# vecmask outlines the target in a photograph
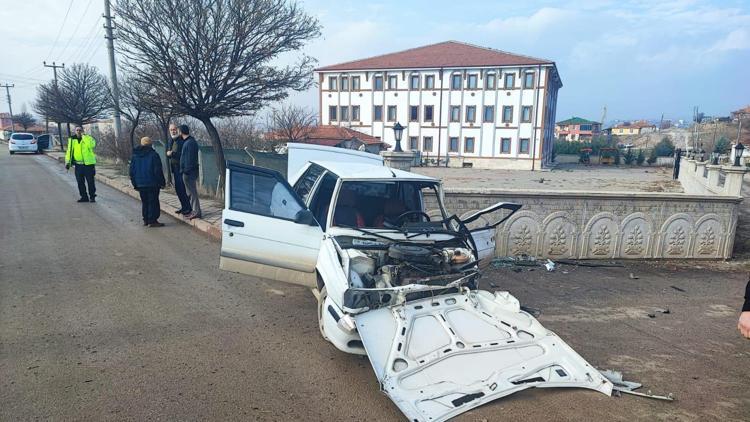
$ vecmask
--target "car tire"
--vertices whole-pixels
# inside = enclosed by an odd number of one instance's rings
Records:
[[[318,323],[320,332],[323,338],[328,341],[328,338],[325,332],[323,321],[323,316],[325,311],[324,307],[325,305],[325,301],[327,297],[327,290],[324,285],[319,291],[318,300]]]
[[[10,155],[14,155],[16,153],[13,151],[9,151]]]

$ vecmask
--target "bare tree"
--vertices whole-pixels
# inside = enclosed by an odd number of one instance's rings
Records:
[[[279,108],[272,110],[268,127],[271,136],[269,137],[285,142],[292,142],[304,139],[312,128],[317,124],[317,115],[310,109],[298,106],[290,105],[284,105]]]
[[[23,127],[24,130],[26,130],[37,123],[36,119],[33,115],[25,111],[20,113],[13,116],[13,122]]]
[[[98,72],[96,67],[86,64],[74,64],[61,72],[58,85],[54,81],[38,86],[37,91],[37,97],[34,110],[39,114],[47,117],[54,121],[72,123],[76,125],[81,125],[91,123],[103,118],[112,107],[106,78]]]
[[[320,35],[318,20],[303,11],[296,3],[284,0],[120,0],[115,8],[120,18],[118,45],[129,69],[157,89],[157,94],[174,107],[177,113],[194,117],[203,123],[212,142],[223,187],[225,163],[221,139],[212,119],[236,116],[249,115],[271,102],[286,98],[289,90],[303,90],[311,86],[314,59],[303,54],[296,64],[279,67],[273,64],[280,56],[300,50],[306,42]],[[154,18],[162,20],[158,25],[154,25]]]
[[[130,123],[129,128],[129,136],[131,148],[135,148],[135,134],[141,119],[147,108],[147,104],[150,87],[145,83],[132,76],[124,76],[118,83],[119,87],[120,99],[119,103],[121,115]]]

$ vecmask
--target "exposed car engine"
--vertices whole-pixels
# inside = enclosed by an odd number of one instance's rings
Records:
[[[474,258],[471,250],[461,247],[439,247],[429,244],[422,244],[415,242],[395,242],[376,249],[346,249],[349,265],[349,278],[351,287],[360,288],[389,288],[411,284],[444,285],[460,276],[463,270],[474,265]]]

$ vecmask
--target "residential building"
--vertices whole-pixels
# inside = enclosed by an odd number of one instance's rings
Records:
[[[301,139],[294,140],[294,142],[353,149],[370,152],[377,154],[388,146],[375,137],[349,128],[331,125],[322,125],[320,126],[312,126],[302,131]],[[265,139],[277,141],[289,141],[283,135],[277,132],[269,132],[264,135]]]
[[[448,161],[449,166],[491,168],[537,169],[551,165],[557,93],[562,83],[554,62],[453,41],[449,41],[394,53],[319,68],[315,70],[319,83],[319,103],[321,124],[352,128],[378,138],[392,146],[395,142],[392,128],[398,122],[405,126],[401,144],[404,150],[420,150],[423,157]],[[357,117],[351,110],[357,108]]]
[[[743,108],[735,111],[731,111],[731,116],[732,120],[736,121],[740,119],[741,118],[750,118],[750,106],[747,106]]]
[[[598,122],[588,120],[578,117],[572,117],[572,118],[559,122],[555,126],[555,138],[559,139],[563,139],[567,141],[578,141],[591,140],[594,136],[598,136],[601,132],[601,124]]]
[[[626,122],[618,124],[611,128],[612,134],[620,136],[631,135],[639,135],[648,133],[655,132],[657,129],[656,125],[645,121],[636,121],[634,122]]]

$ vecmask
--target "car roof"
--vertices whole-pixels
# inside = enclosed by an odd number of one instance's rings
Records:
[[[327,161],[310,161],[334,173],[344,180],[349,179],[394,179],[394,175],[396,180],[412,180],[438,182],[438,179],[389,167],[363,163],[354,163]]]

